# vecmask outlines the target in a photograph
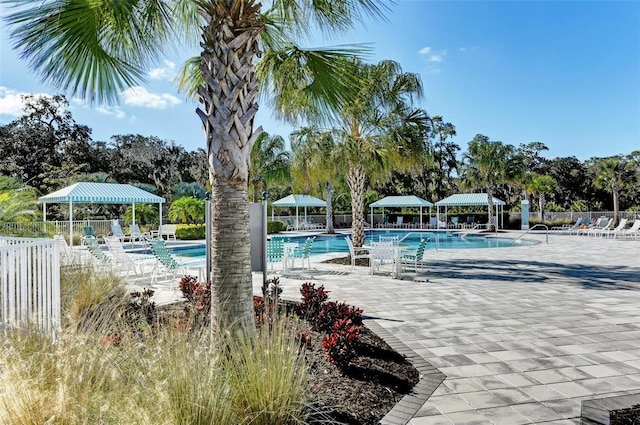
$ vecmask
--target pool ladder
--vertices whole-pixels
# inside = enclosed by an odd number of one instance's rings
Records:
[[[524,236],[537,227],[541,227],[545,229],[546,231],[546,241],[544,242],[548,243],[548,239],[549,229],[547,225],[540,223],[538,223],[528,229],[516,238],[511,241],[509,245],[513,244],[522,237]]]

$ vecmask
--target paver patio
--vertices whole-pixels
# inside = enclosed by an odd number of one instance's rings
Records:
[[[322,263],[320,258],[313,258],[310,270],[294,270],[281,278],[285,298],[298,299],[300,283],[309,280],[331,291],[330,299],[344,301],[364,309],[364,314],[446,375],[445,380],[408,423],[415,425],[442,424],[511,424],[530,423],[579,424],[581,400],[640,391],[640,241],[625,241],[550,234],[548,244],[487,249],[430,251],[426,256],[428,271],[421,273],[405,272],[401,279],[368,274],[368,269]],[[259,293],[263,275],[254,273],[254,290]],[[543,234],[528,237],[544,242]]]

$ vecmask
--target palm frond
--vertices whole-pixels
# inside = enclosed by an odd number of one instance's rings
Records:
[[[357,70],[353,58],[367,54],[370,50],[364,45],[346,46],[323,49],[303,49],[291,44],[284,49],[277,51],[267,51],[258,65],[257,72],[263,84],[262,93],[269,93],[269,100],[279,118],[294,124],[302,118],[310,122],[323,123],[330,122],[336,111],[341,110],[352,101],[361,85],[357,77]]]
[[[160,0],[140,1],[133,0],[116,2],[106,1],[58,0],[43,2],[35,8],[30,0],[7,0],[17,10],[4,18],[13,29],[11,35],[15,47],[43,81],[90,102],[116,103],[120,91],[144,80],[144,72],[148,66],[169,43],[173,28],[173,15],[166,3]]]

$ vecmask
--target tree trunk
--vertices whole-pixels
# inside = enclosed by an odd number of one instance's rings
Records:
[[[330,182],[326,182],[325,187],[327,208],[326,209],[326,233],[331,234],[335,234],[334,224],[333,219],[333,208],[332,204],[333,190],[333,186]]]
[[[541,217],[540,218],[542,223],[544,223],[544,215],[545,199],[545,195],[544,193],[540,193],[539,197],[539,204]]]
[[[615,225],[619,224],[619,191],[617,188],[613,188],[612,191],[613,195],[614,217],[614,223]]]
[[[355,247],[359,247],[363,246],[365,241],[364,226],[365,219],[364,214],[364,198],[364,193],[366,176],[361,166],[356,166],[348,170],[348,185],[350,189],[352,205],[352,239]]]
[[[497,231],[497,230],[494,224],[493,215],[493,210],[494,206],[493,201],[493,195],[492,188],[490,187],[486,187],[487,191],[488,199],[487,198],[488,204],[488,218],[487,229],[490,231]]]
[[[211,243],[212,311],[212,326],[219,326],[226,329],[238,326],[251,329],[254,319],[252,299],[253,293],[251,274],[249,220],[248,197],[245,183],[240,181],[228,181],[215,177],[212,182],[211,211],[212,222]]]
[[[202,37],[201,70],[204,84],[197,89],[201,106],[196,112],[202,121],[206,139],[212,191],[211,251],[212,301],[212,328],[218,326],[253,333],[254,325],[252,306],[252,280],[250,262],[249,214],[248,205],[249,158],[253,146],[262,129],[253,130],[253,121],[259,106],[254,101],[258,93],[258,83],[255,73],[255,61],[260,55],[257,41],[263,25],[259,19],[259,6],[250,1],[239,8],[236,1],[226,2],[199,2],[200,12],[207,20]]]

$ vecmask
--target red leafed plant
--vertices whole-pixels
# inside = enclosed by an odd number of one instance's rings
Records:
[[[342,302],[328,302],[323,304],[320,310],[315,317],[312,324],[313,328],[318,331],[328,333],[332,331],[335,323],[344,319],[349,319],[353,325],[360,326],[362,325],[362,310],[358,308],[348,305]]]
[[[335,364],[343,368],[347,366],[357,353],[356,346],[361,327],[352,323],[351,319],[345,318],[336,321],[333,326],[332,332],[324,337],[322,345],[330,360]]]
[[[330,291],[326,291],[323,285],[315,289],[315,284],[306,281],[301,287],[300,292],[302,297],[302,301],[296,308],[296,313],[302,318],[310,321],[314,319],[321,310],[323,304],[327,301]]]

